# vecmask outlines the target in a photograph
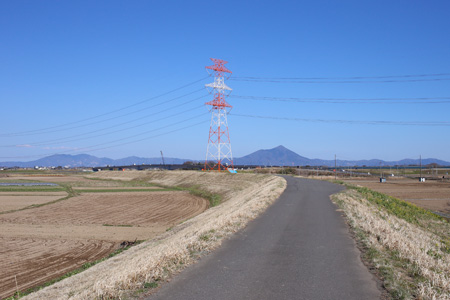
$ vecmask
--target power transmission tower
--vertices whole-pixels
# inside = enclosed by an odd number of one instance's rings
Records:
[[[232,106],[227,103],[225,97],[233,90],[224,83],[225,78],[224,77],[225,73],[233,73],[224,66],[227,62],[220,59],[215,59],[211,58],[215,65],[205,67],[206,69],[211,71],[211,75],[214,75],[214,83],[204,85],[211,90],[209,91],[214,95],[214,99],[206,104],[211,106],[211,120],[205,164],[205,170],[215,170],[220,171],[227,168],[227,166],[233,167],[232,153],[227,120],[227,115]]]

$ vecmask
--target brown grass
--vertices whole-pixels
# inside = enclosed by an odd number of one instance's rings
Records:
[[[447,242],[442,237],[427,230],[427,226],[414,225],[389,213],[382,208],[370,202],[355,190],[348,190],[332,197],[344,211],[351,225],[358,231],[363,232],[366,246],[375,250],[384,259],[374,259],[375,267],[379,269],[392,269],[392,275],[388,284],[398,298],[405,299],[415,298],[420,299],[450,299],[450,254]],[[430,218],[429,223],[430,227],[440,226],[447,228],[447,235],[450,228],[447,223]],[[440,224],[431,224],[436,222]]]

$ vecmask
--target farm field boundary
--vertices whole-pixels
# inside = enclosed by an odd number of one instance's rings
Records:
[[[251,174],[236,174],[188,171],[158,171],[154,172],[142,171],[113,171],[93,174],[88,176],[90,178],[122,180],[136,180],[148,182],[167,187],[175,187],[190,188],[192,193],[197,194],[204,190],[206,195],[220,195],[221,203],[190,219],[172,228],[158,237],[135,246],[124,252],[92,267],[85,271],[22,298],[24,299],[114,299],[139,295],[139,293],[148,292],[160,283],[193,262],[201,255],[212,250],[220,245],[224,238],[239,230],[263,211],[275,200],[279,197],[286,187],[286,182],[283,178],[269,175]]]

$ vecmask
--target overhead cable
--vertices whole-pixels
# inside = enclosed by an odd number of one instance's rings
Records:
[[[288,80],[266,79],[244,79],[230,78],[230,80],[239,81],[254,82],[277,83],[289,83],[312,84],[342,84],[365,83],[394,83],[429,82],[446,81],[450,81],[450,78],[442,78],[426,79],[422,79],[388,80],[357,80],[323,81],[301,80]]]
[[[193,94],[202,91],[206,91],[202,88],[197,90],[159,103],[137,110],[122,114],[118,117],[116,116],[105,119],[83,124],[65,128],[60,128],[64,126],[56,126],[52,128],[59,128],[61,129],[47,130],[48,131],[40,130],[36,130],[33,132],[30,131],[26,132],[12,134],[8,134],[0,135],[2,137],[30,136],[30,135],[34,136],[39,134],[45,134],[64,131],[80,128],[102,123],[113,120],[117,120],[119,117],[121,118],[135,114],[140,113],[151,108],[157,107],[179,99]],[[202,96],[198,97],[191,101],[206,97],[207,95]]]
[[[208,78],[210,76],[207,76],[176,88],[164,93],[135,103],[121,108],[104,113],[83,119],[71,122],[53,126],[33,130],[11,133],[6,133],[0,134],[0,137],[16,136],[37,134],[41,131],[45,131],[46,133],[55,131],[47,131],[54,129],[76,124],[81,123],[109,115],[131,108],[139,105],[167,95],[180,90],[187,87],[195,84]],[[204,89],[203,88],[188,94],[179,97],[176,99],[186,96]],[[77,128],[76,126],[71,128]]]
[[[344,120],[322,119],[293,118],[286,117],[268,116],[251,115],[230,113],[230,115],[241,117],[251,118],[268,119],[276,120],[293,121],[305,122],[326,123],[356,124],[365,125],[390,125],[413,126],[450,126],[450,122],[440,121],[397,121],[365,120]]]
[[[346,103],[359,104],[435,104],[450,103],[450,97],[437,97],[405,98],[306,98],[284,97],[272,97],[250,96],[234,95],[230,95],[230,98],[253,100],[271,101],[288,102],[311,103],[325,103],[342,104]]]
[[[173,107],[170,107],[166,109],[134,119],[130,121],[124,122],[114,125],[80,134],[78,134],[61,138],[43,141],[38,142],[34,143],[22,143],[30,146],[47,145],[56,142],[65,143],[77,140],[88,139],[94,137],[100,137],[105,135],[135,128],[159,121],[167,119],[177,115],[183,114],[185,111],[175,114],[171,114],[170,116],[147,122],[143,123],[120,130],[112,131],[106,133],[93,136],[85,136],[91,134],[100,132],[128,124],[157,115],[161,113],[169,111],[193,102],[197,100],[209,96],[205,95],[188,101]],[[17,144],[12,144],[8,145],[4,145],[0,146],[1,147],[17,147]],[[204,105],[200,105],[186,111],[191,111],[200,107],[204,107]],[[74,140],[72,138],[83,137]]]
[[[342,77],[257,77],[253,76],[241,77],[233,77],[229,80],[239,81],[256,82],[281,83],[294,83],[317,84],[339,84],[362,83],[396,83],[419,82],[448,81],[450,80],[450,73],[439,73],[435,74],[398,75],[376,76],[364,76]]]
[[[199,108],[204,107],[204,105],[200,105],[190,109],[164,117],[157,119],[156,119],[143,123],[129,127],[124,128],[117,130],[111,131],[104,133],[95,135],[80,137],[74,139],[64,140],[66,139],[61,139],[50,141],[35,143],[28,143],[28,145],[33,146],[53,145],[55,142],[62,143],[66,143],[83,140],[94,138],[97,138],[113,134],[140,127],[153,123],[159,122],[176,116],[186,114],[186,112],[190,112],[191,111],[196,110]]]
[[[406,75],[395,75],[373,76],[364,76],[342,77],[264,77],[242,76],[235,76],[232,78],[239,79],[267,79],[272,80],[270,79],[281,80],[343,80],[366,79],[375,79],[398,78],[402,78],[425,77],[433,77],[450,76],[450,73],[437,73],[435,74],[418,74],[414,75],[410,74]]]
[[[62,151],[50,154],[33,155],[25,156],[4,157],[0,157],[0,159],[15,159],[34,158],[43,157],[60,154],[64,154],[78,152],[88,152],[106,149],[125,145],[138,142],[165,135],[178,131],[199,125],[207,122],[209,118],[197,123],[173,130],[159,134],[135,140],[122,143],[114,144],[115,142],[122,141],[139,136],[141,136],[152,132],[161,130],[201,117],[207,115],[203,112],[202,114],[180,121],[138,134],[124,138],[113,140],[115,141],[106,142],[85,147]],[[108,144],[113,144],[107,147],[95,148],[101,146]]]

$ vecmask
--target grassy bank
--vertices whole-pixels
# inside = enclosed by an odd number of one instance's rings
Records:
[[[447,220],[426,210],[401,200],[371,190],[366,188],[347,185],[347,190],[332,197],[333,201],[343,210],[358,242],[362,249],[364,260],[376,270],[386,289],[393,299],[450,299],[450,226]]]

